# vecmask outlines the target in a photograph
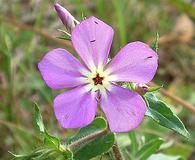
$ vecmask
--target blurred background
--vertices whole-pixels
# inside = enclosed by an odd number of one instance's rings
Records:
[[[65,48],[74,53],[69,42],[56,38],[62,34],[56,29],[65,29],[53,8],[53,3],[58,2],[68,10],[80,21],[84,17],[94,15],[114,27],[115,35],[111,51],[111,58],[115,55],[119,49],[129,42],[138,40],[146,43],[151,44],[155,41],[157,33],[159,33],[159,48],[158,53],[160,58],[158,72],[153,81],[159,85],[163,84],[165,91],[169,96],[161,94],[161,98],[170,105],[172,110],[180,117],[193,137],[191,141],[187,141],[180,136],[167,129],[160,127],[147,117],[142,125],[136,132],[142,141],[146,141],[156,136],[162,137],[166,141],[163,152],[169,155],[179,155],[184,159],[191,160],[195,160],[195,112],[193,111],[195,103],[195,1],[193,0],[110,0],[61,0],[57,1],[51,0],[0,0],[0,160],[12,159],[8,151],[15,153],[27,152],[35,148],[41,143],[34,128],[33,121],[34,108],[32,102],[36,102],[40,105],[46,127],[52,134],[60,136],[63,139],[77,130],[65,130],[60,128],[55,118],[53,111],[53,98],[60,91],[53,91],[45,85],[37,69],[37,64],[45,53],[50,50],[58,47]],[[118,139],[125,145],[125,140],[122,136]],[[173,98],[182,98],[183,104]]]

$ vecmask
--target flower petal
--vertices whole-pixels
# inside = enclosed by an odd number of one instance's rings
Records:
[[[89,19],[84,20],[79,24],[72,30],[72,42],[74,47],[77,52],[89,69],[94,70],[94,67],[98,67],[98,65],[105,65],[107,62],[107,60],[112,42],[114,32],[112,28],[103,22],[98,19],[94,17],[87,18]]]
[[[116,132],[126,132],[136,128],[139,126],[143,119],[146,111],[146,105],[144,101],[140,95],[127,89],[114,85],[112,85],[112,87],[110,91],[106,91],[105,96],[104,94],[101,98],[101,105],[100,105],[104,112],[108,120],[111,131]]]
[[[64,49],[57,48],[59,49],[55,49],[47,53],[40,62],[39,61],[38,67],[44,80],[49,87],[53,89],[61,89],[78,86],[79,85],[83,83],[81,80],[81,76],[82,76],[81,72],[87,69],[74,57],[67,51]]]
[[[120,50],[118,54],[114,57],[109,66],[108,69],[111,75],[115,77],[115,81],[122,82],[131,82],[142,83],[146,83],[152,80],[156,72],[158,64],[158,56],[147,44],[140,42],[134,42],[127,44],[125,47]]]
[[[85,126],[92,122],[95,116],[97,106],[96,95],[91,92],[92,91],[86,91],[85,86],[79,86],[81,87],[77,87],[71,90],[61,94],[56,97],[54,101],[54,109],[56,117],[63,128],[77,128]]]

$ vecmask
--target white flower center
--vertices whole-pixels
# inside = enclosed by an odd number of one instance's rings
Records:
[[[105,70],[105,72],[102,67],[98,67],[97,69],[95,68],[90,72],[85,72],[84,75],[87,76],[83,79],[84,81],[87,85],[87,90],[91,90],[93,92],[99,91],[101,93],[99,94],[104,94],[106,90],[110,90],[111,88],[111,76],[109,74],[109,70]]]

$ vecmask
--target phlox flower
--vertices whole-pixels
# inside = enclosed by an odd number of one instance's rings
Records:
[[[70,89],[54,98],[54,109],[55,115],[60,124],[64,128],[77,128],[86,126],[92,122],[96,114],[97,106],[100,106],[106,117],[111,131],[116,132],[126,132],[138,127],[143,120],[147,107],[145,102],[139,94],[131,90],[122,87],[118,85],[118,82],[130,82],[143,84],[152,80],[156,72],[158,64],[158,56],[147,44],[138,41],[129,43],[123,47],[113,59],[108,63],[107,63],[114,33],[113,29],[102,21],[94,17],[90,17],[77,24],[71,31],[71,40],[73,48],[78,54],[80,58],[80,61],[67,51],[67,50],[59,48],[49,51],[42,59],[39,63],[38,67],[44,80],[49,87],[53,89]]]

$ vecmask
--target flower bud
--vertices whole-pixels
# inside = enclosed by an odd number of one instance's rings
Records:
[[[57,13],[62,22],[65,26],[66,28],[70,30],[75,27],[75,22],[78,23],[79,23],[67,10],[57,3],[54,5],[54,6]]]
[[[144,85],[137,84],[135,87],[135,92],[136,92],[141,95],[144,95],[147,91],[148,93],[149,89],[148,86]]]

